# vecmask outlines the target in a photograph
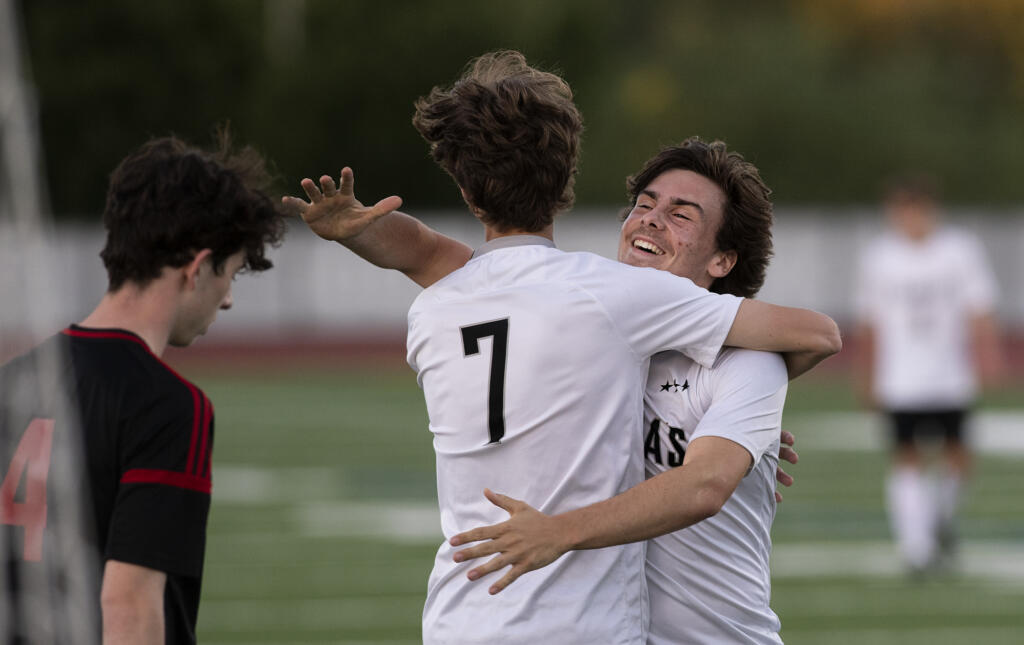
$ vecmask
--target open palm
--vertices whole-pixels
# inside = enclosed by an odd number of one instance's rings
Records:
[[[326,175],[320,177],[320,187],[310,178],[303,179],[301,184],[310,201],[308,202],[298,197],[285,196],[281,201],[290,209],[300,215],[303,220],[315,234],[327,240],[340,241],[354,237],[361,233],[376,220],[400,207],[403,201],[397,196],[386,197],[370,207],[364,206],[354,195],[354,176],[351,168],[345,167],[340,174],[340,187],[336,187],[334,179]]]

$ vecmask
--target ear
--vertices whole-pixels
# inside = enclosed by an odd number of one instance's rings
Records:
[[[474,206],[467,193],[465,189],[460,186],[460,191],[464,201],[467,205],[471,212],[479,219],[483,216],[483,211]]]
[[[212,263],[212,249],[201,249],[193,258],[190,262],[183,267],[183,273],[185,280],[185,285],[188,290],[194,290],[197,285],[198,279],[204,265],[209,259]]]
[[[737,253],[734,249],[727,251],[716,251],[709,263],[707,269],[709,274],[716,279],[722,278],[729,274],[735,265],[737,260]]]

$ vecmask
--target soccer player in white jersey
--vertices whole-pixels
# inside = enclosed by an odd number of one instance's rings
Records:
[[[550,517],[517,500],[488,491],[487,497],[510,513],[511,519],[498,525],[471,530],[450,540],[457,545],[490,539],[456,554],[458,561],[501,553],[469,573],[472,578],[512,566],[489,590],[496,594],[524,573],[557,560],[565,551],[647,539],[646,571],[650,602],[650,643],[781,643],[779,619],[770,607],[770,531],[775,512],[775,484],[782,410],[789,378],[781,355],[727,348],[709,368],[673,351],[653,357],[644,398],[644,450],[648,481],[615,498],[579,510]],[[772,207],[768,191],[755,167],[719,141],[708,144],[694,138],[659,152],[627,183],[634,202],[623,227],[619,259],[629,264],[651,266],[685,277],[713,290],[751,298],[761,287],[771,252]],[[714,258],[725,249],[731,253],[731,269],[723,275],[713,274]],[[634,242],[645,238],[662,253],[646,254]]]
[[[835,323],[820,314],[713,294],[667,273],[629,267],[589,254],[560,252],[553,245],[553,216],[571,205],[581,122],[567,84],[559,77],[531,68],[517,52],[500,52],[478,58],[450,89],[437,88],[418,102],[414,124],[428,142],[435,160],[455,179],[471,211],[484,225],[486,243],[474,252],[417,224],[412,233],[414,262],[400,256],[375,260],[380,264],[400,269],[426,287],[409,312],[409,359],[424,390],[436,454],[442,530],[447,538],[480,524],[500,520],[504,513],[479,495],[488,485],[527,499],[543,511],[557,513],[621,493],[642,480],[642,388],[652,355],[673,349],[709,366],[725,344],[793,352],[791,370],[803,370],[839,348]],[[647,605],[641,545],[573,552],[496,600],[464,576],[468,566],[453,561],[454,547],[446,542],[439,549],[428,586],[423,625],[425,643],[642,643],[646,640]],[[330,176],[302,183],[311,203],[290,199],[316,234],[361,251],[345,213],[353,203],[351,171],[345,170],[339,192]],[[395,197],[364,210],[366,223],[399,206]],[[387,224],[373,228],[386,237]],[[424,254],[441,261],[422,262]],[[726,253],[717,264],[728,265]]]
[[[932,180],[920,175],[898,179],[889,189],[884,203],[890,230],[863,249],[855,295],[858,323],[860,391],[864,401],[886,413],[892,429],[895,455],[886,490],[891,524],[905,564],[913,575],[924,574],[935,565],[947,564],[954,545],[954,521],[962,484],[969,472],[970,456],[963,438],[968,415],[976,397],[979,382],[994,381],[1001,370],[995,312],[996,284],[979,240],[967,232],[939,225],[936,192]],[[919,442],[933,438],[942,442],[944,468],[936,481],[928,478],[926,453]]]

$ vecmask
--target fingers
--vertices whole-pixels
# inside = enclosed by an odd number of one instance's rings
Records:
[[[299,198],[290,196],[283,196],[281,201],[285,208],[285,212],[289,215],[296,216],[300,216],[309,208],[310,204],[307,202]]]
[[[485,575],[499,570],[507,566],[512,565],[508,572],[499,580],[490,586],[488,594],[495,595],[507,587],[521,575],[527,571],[532,569],[514,564],[510,558],[504,554],[493,558],[485,564],[471,570],[466,574],[469,579],[474,581]]]
[[[467,577],[471,580],[476,580],[483,576],[513,564],[512,558],[506,554],[500,554],[483,564],[472,569],[467,573]]]
[[[350,196],[354,195],[354,174],[351,168],[346,167],[342,169],[340,177],[340,184],[339,193],[345,196]]]
[[[785,430],[781,430],[780,439],[781,443],[785,445],[792,446],[795,444],[795,436],[791,433]]]
[[[369,216],[375,219],[383,216],[401,207],[403,200],[397,196],[390,196],[379,201],[372,207],[368,213]],[[344,196],[344,193],[338,193],[341,194]]]
[[[333,178],[327,175],[320,176],[320,185],[325,198],[329,198],[335,195],[337,191]]]
[[[472,542],[495,539],[501,535],[501,524],[475,528],[457,535],[449,539],[450,546],[458,546]]]
[[[476,546],[461,550],[452,555],[455,562],[461,562],[486,556],[502,552],[502,549],[495,540],[488,540]]]
[[[304,178],[300,183],[309,198],[311,203],[315,204],[322,200],[323,196],[320,190],[314,181],[308,178]]]
[[[780,503],[783,501],[783,497],[781,493],[777,491],[775,493],[775,497],[776,503]]]
[[[484,493],[485,497],[493,504],[512,514],[523,507],[525,503],[510,497],[497,493],[485,488]]]
[[[792,464],[797,464],[799,460],[799,456],[797,452],[792,449],[787,447],[780,448],[779,456],[780,460],[785,461]]]
[[[490,595],[494,595],[500,592],[518,578],[521,574],[526,572],[524,570],[520,570],[514,565],[499,581],[495,583],[489,588],[488,592]]]
[[[794,478],[780,468],[777,468],[776,473],[776,480],[784,486],[788,487],[792,485],[794,481]]]

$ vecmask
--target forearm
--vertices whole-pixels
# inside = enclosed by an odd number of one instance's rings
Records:
[[[426,287],[465,264],[472,254],[472,249],[431,229],[417,219],[398,211],[394,211],[380,218],[358,235],[336,241],[366,260],[379,267],[401,271],[421,286]]]
[[[1002,354],[999,328],[995,315],[991,313],[975,315],[970,321],[971,343],[972,353],[976,371],[983,386],[987,387],[999,384],[1002,379],[1004,368],[1004,363]]]
[[[810,310],[780,306],[749,299],[742,302],[724,344],[730,346],[758,350],[797,354],[798,358],[796,367],[801,368],[805,371],[822,360],[840,351],[842,342],[838,326],[829,316]]]
[[[875,407],[874,392],[874,377],[876,357],[876,335],[873,327],[866,323],[860,323],[856,328],[854,335],[856,351],[853,358],[853,371],[855,390],[862,403],[869,408]]]
[[[165,632],[162,602],[158,608],[129,601],[117,604],[104,604],[102,610],[103,632],[103,645],[163,645],[165,641]]]
[[[729,487],[729,483],[708,470],[681,466],[660,474],[612,498],[589,506],[552,517],[556,533],[564,540],[565,550],[578,549],[592,549],[646,540],[684,528],[716,514],[735,486]]]
[[[164,610],[164,589],[167,574],[147,568],[111,560],[105,566],[101,597],[103,645],[163,645],[165,641]]]
[[[790,380],[794,379],[805,373],[833,354],[831,352],[809,351],[802,352],[784,352],[782,355],[786,365],[788,376]]]

